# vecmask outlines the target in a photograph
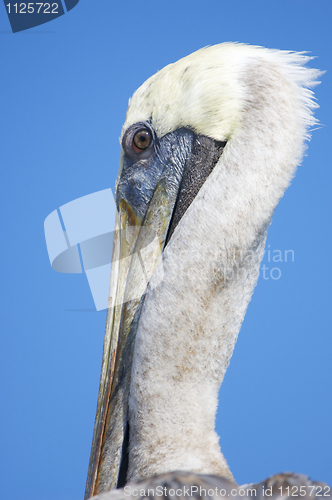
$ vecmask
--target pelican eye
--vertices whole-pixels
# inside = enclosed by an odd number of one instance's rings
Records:
[[[136,132],[133,138],[133,147],[134,151],[138,153],[139,152],[145,150],[151,145],[152,141],[152,135],[149,129],[141,129],[140,130]],[[136,151],[136,147],[138,150],[140,151]]]
[[[125,151],[132,159],[137,160],[146,159],[151,156],[154,150],[155,140],[155,135],[153,130],[148,123],[144,122],[138,122],[127,129],[125,133],[122,141],[122,145]]]

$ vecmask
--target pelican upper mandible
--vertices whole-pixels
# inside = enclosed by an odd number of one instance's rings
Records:
[[[319,71],[304,66],[310,58],[303,54],[273,50],[239,44],[226,43],[202,49],[166,67],[147,80],[131,97],[121,136],[122,153],[116,187],[117,216],[109,301],[97,411],[86,491],[86,498],[138,479],[177,470],[218,475],[233,481],[233,477],[219,446],[219,438],[214,430],[219,388],[230,360],[245,313],[257,280],[267,234],[273,213],[302,158],[309,129],[315,122],[312,111],[316,106],[310,87],[316,85]]]

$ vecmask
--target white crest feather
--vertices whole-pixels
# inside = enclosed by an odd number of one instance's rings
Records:
[[[321,72],[305,66],[311,58],[303,53],[274,50],[241,44],[225,43],[201,49],[178,61],[165,67],[150,78],[134,93],[129,105],[123,131],[136,122],[150,120],[158,136],[162,136],[176,128],[189,126],[198,132],[222,141],[228,140],[240,125],[242,116],[245,111],[246,99],[245,85],[242,80],[243,73],[249,65],[263,63],[280,75],[284,76],[288,84],[293,85],[301,106],[303,123],[307,129],[317,123],[311,111],[317,106],[310,89],[317,84]]]

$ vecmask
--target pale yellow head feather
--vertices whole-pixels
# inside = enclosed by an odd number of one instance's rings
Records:
[[[316,123],[311,110],[318,106],[313,100],[313,93],[307,88],[317,84],[316,80],[320,75],[320,71],[303,66],[312,58],[303,54],[235,43],[225,43],[201,49],[176,62],[165,67],[147,80],[134,94],[130,101],[121,137],[130,125],[150,120],[158,138],[181,127],[186,127],[220,141],[228,141],[240,127],[248,104],[245,74],[252,61],[265,61],[279,73],[284,75],[289,82],[297,87],[297,95],[303,106],[302,117],[304,125],[308,128]],[[257,90],[264,82],[256,81]]]
[[[236,70],[236,60],[243,57],[243,53],[254,49],[248,46],[227,43],[201,49],[178,61],[165,67],[147,80],[134,94],[130,101],[124,126],[123,133],[132,124],[151,119],[151,124],[158,136],[160,137],[180,127],[189,127],[197,132],[201,133],[222,141],[228,140],[236,128],[241,118],[241,87],[238,82],[238,76]]]

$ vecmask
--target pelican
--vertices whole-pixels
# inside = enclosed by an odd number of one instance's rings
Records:
[[[219,447],[219,439],[214,429],[219,389],[231,357],[243,319],[257,281],[267,233],[274,211],[290,182],[303,155],[310,128],[316,123],[313,112],[316,106],[311,88],[318,83],[319,71],[305,66],[310,58],[302,53],[287,52],[240,44],[226,43],[202,49],[166,67],[147,80],[131,97],[121,136],[121,156],[116,188],[117,215],[108,311],[97,410],[86,490],[86,498],[138,481],[180,470],[184,474],[219,476],[225,484],[234,484],[234,478]]]

